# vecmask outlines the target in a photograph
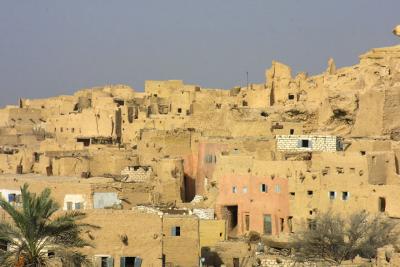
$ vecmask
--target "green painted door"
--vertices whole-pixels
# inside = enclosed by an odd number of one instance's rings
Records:
[[[271,215],[264,215],[264,234],[268,235],[272,234],[272,226]]]

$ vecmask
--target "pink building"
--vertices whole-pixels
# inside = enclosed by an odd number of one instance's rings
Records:
[[[228,146],[226,144],[216,143],[206,143],[200,142],[198,148],[198,153],[187,156],[184,160],[185,182],[185,187],[188,193],[186,198],[189,200],[194,197],[195,194],[199,195],[203,195],[206,193],[206,189],[209,182],[213,176],[213,173],[216,165],[217,157],[222,151],[226,151]]]
[[[262,234],[273,235],[278,235],[284,232],[290,232],[291,224],[291,219],[289,216],[289,202],[288,183],[287,179],[275,177],[257,177],[250,174],[247,176],[241,175],[229,174],[221,178],[219,182],[219,194],[216,205],[217,217],[227,219],[230,236],[241,235],[249,231],[255,231]]]

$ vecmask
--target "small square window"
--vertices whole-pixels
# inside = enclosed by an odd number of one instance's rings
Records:
[[[180,108],[178,108],[177,111],[178,113],[182,113],[182,109]]]
[[[349,192],[345,191],[346,192],[342,192],[342,200],[346,201],[347,200],[349,199]]]
[[[308,190],[307,193],[308,196],[311,197],[313,196],[313,191],[312,190]]]
[[[336,192],[335,191],[331,191],[330,190],[329,195],[330,200],[334,200],[336,197]]]
[[[301,147],[306,148],[310,147],[309,146],[309,140],[305,139],[301,140]]]
[[[72,210],[73,204],[72,202],[67,202],[67,210]]]
[[[280,185],[275,185],[275,191],[276,193],[280,193],[281,192],[281,188]]]
[[[75,204],[75,210],[78,210],[82,209],[82,203],[78,203],[80,202],[76,203]]]
[[[174,226],[176,227],[172,227],[171,230],[171,235],[174,236],[180,236],[180,227],[178,226]]]
[[[261,184],[260,187],[260,192],[267,192],[268,190],[267,185],[265,184]]]
[[[295,97],[294,94],[288,94],[288,99],[290,100],[294,100]]]
[[[317,225],[316,221],[311,219],[307,219],[308,226],[309,230],[316,230],[317,226]]]
[[[8,194],[8,201],[9,203],[16,202],[16,194]]]
[[[295,195],[295,192],[291,192],[288,194],[292,197],[296,196]]]
[[[293,135],[294,133],[294,129],[290,129],[290,135]]]

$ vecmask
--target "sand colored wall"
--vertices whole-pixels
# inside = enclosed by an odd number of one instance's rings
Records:
[[[226,239],[226,221],[224,220],[199,220],[199,229],[200,249],[204,247],[215,247],[217,243]]]
[[[199,246],[200,242],[199,237],[199,220],[195,217],[190,218],[186,217],[169,215],[171,216],[163,216],[163,253],[165,256],[165,263],[170,263],[174,266],[182,266],[193,267],[198,266],[200,258],[199,257]],[[172,228],[177,226],[180,227],[180,236],[172,236]]]
[[[133,211],[103,210],[93,210],[87,212],[88,215],[85,221],[101,227],[99,230],[92,230],[87,234],[86,238],[90,240],[95,244],[95,248],[84,248],[82,252],[93,257],[96,255],[105,255],[114,257],[114,266],[120,266],[120,257],[140,257],[142,260],[142,266],[157,267],[162,265],[162,220],[158,215],[150,214],[137,213]],[[124,244],[121,240],[121,237],[126,235],[128,239],[128,245]]]

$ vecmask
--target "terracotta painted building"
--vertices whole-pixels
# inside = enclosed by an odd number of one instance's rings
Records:
[[[271,176],[266,176],[260,177],[252,175],[241,175],[230,174],[223,176],[219,182],[219,194],[217,200],[217,215],[221,218],[226,218],[230,236],[240,235],[250,231],[256,231],[260,233],[267,234],[278,235],[283,232],[288,232],[290,223],[289,210],[289,204],[288,183],[287,179]]]

